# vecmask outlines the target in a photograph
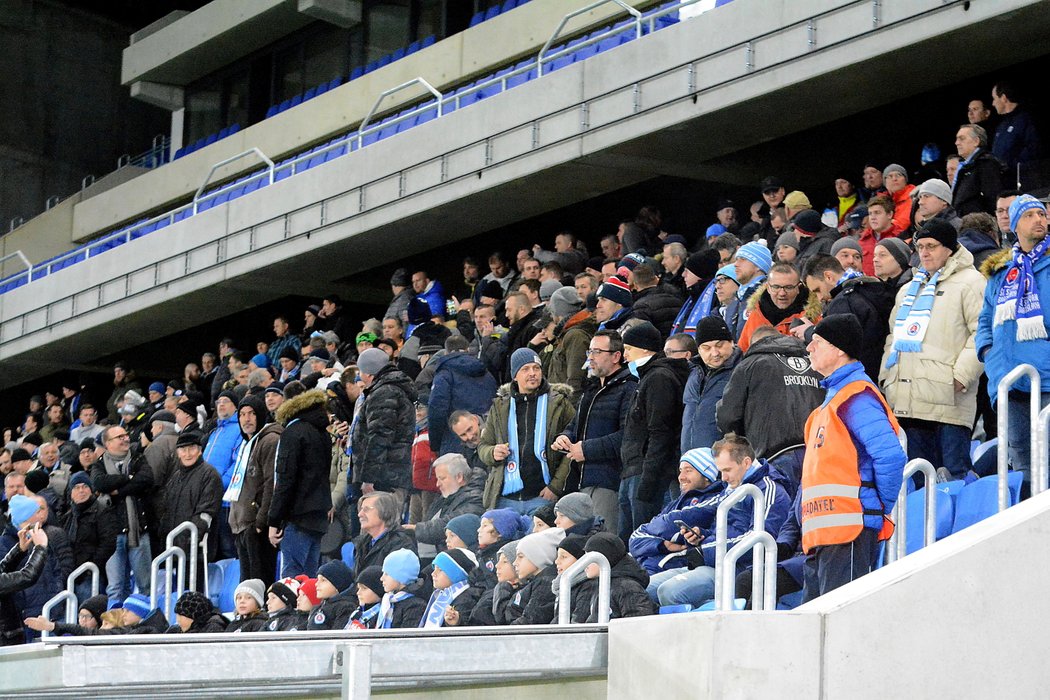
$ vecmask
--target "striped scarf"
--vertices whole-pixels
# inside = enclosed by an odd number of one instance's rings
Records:
[[[391,628],[393,619],[393,608],[395,604],[413,595],[406,591],[402,590],[391,593],[385,593],[381,601],[378,613],[379,617],[378,629],[387,629]]]
[[[1018,342],[1047,338],[1047,333],[1045,325],[1035,276],[1033,272],[1033,264],[1045,254],[1050,243],[1050,237],[1046,237],[1028,253],[1024,253],[1016,243],[1013,247],[1011,263],[1006,272],[1003,283],[997,295],[993,326],[998,326],[1008,320],[1016,320],[1016,338]]]
[[[886,362],[886,368],[891,368],[897,363],[899,352],[921,352],[923,340],[931,319],[937,284],[940,276],[939,270],[931,275],[924,269],[918,269],[910,283],[895,319],[893,334],[894,341]]]

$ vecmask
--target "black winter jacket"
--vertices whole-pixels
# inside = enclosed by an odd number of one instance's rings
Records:
[[[127,508],[130,501],[138,515],[139,535],[145,530],[148,517],[146,506],[148,499],[153,492],[154,486],[152,471],[145,457],[132,451],[125,459],[122,473],[114,474],[106,473],[105,457],[100,457],[92,466],[90,474],[94,491],[105,496],[104,500],[109,499],[115,509],[115,513],[120,532],[126,532],[128,528],[128,515]]]
[[[510,615],[516,613],[517,617],[510,624],[520,625],[527,624],[548,624],[554,619],[556,598],[551,586],[557,574],[556,568],[551,564],[537,573],[526,581],[520,590],[516,592],[510,603],[510,607],[515,609]]]
[[[48,554],[47,547],[32,546],[26,557],[17,544],[9,550],[0,563],[0,646],[19,644],[24,641],[24,636],[21,609],[14,601],[13,595],[35,584],[42,574]]]
[[[200,458],[193,466],[187,467],[180,464],[169,478],[165,490],[165,517],[161,525],[161,534],[165,536],[182,522],[191,521],[197,527],[199,542],[208,533],[211,526],[218,518],[222,503],[223,488],[222,479],[214,467]],[[182,547],[184,551],[189,552],[189,533],[182,533],[174,541],[174,545]]]
[[[492,589],[482,594],[474,608],[469,621],[469,626],[490,626],[511,624],[522,614],[522,608],[512,605],[522,584],[512,584],[505,582],[500,582]]]
[[[635,295],[632,310],[632,318],[648,321],[654,325],[665,339],[669,336],[675,319],[680,311],[684,297],[678,293],[673,287],[658,285],[640,291]]]
[[[331,462],[331,440],[327,432],[328,416],[325,409],[327,398],[324,392],[312,389],[284,403],[277,411],[277,419],[285,425],[278,444],[273,495],[269,511],[269,526],[281,529],[289,522],[300,528],[316,533],[325,533],[328,527],[327,513],[331,508],[329,474]]]
[[[404,548],[416,552],[417,548],[415,539],[405,530],[399,527],[397,529],[387,531],[373,544],[371,535],[364,531],[354,540],[355,548],[355,556],[354,573],[356,579],[364,569],[371,565],[382,566],[383,561],[388,554],[396,550]]]
[[[826,316],[850,313],[855,315],[860,322],[862,330],[862,350],[859,358],[870,378],[878,376],[885,339],[889,331],[889,320],[895,301],[895,290],[876,278],[864,276],[849,280],[831,290],[831,299],[823,315]]]
[[[603,385],[598,379],[590,379],[585,386],[576,414],[562,433],[574,443],[581,440],[585,460],[580,466],[579,488],[596,486],[618,491],[623,465],[621,454],[623,431],[638,385],[638,378],[625,366],[609,377]]]
[[[640,500],[648,502],[657,501],[677,473],[683,409],[683,394],[689,371],[688,363],[682,359],[671,359],[659,353],[638,369],[640,377],[637,390],[624,426],[621,451],[623,466],[622,478],[641,475],[636,497]]]
[[[54,636],[66,635],[73,636],[98,636],[132,634],[159,634],[168,631],[169,625],[167,620],[159,609],[155,609],[151,614],[137,623],[127,626],[123,626],[107,629],[86,629],[75,624],[55,622]]]
[[[416,524],[415,537],[417,542],[433,545],[440,550],[445,550],[445,527],[452,518],[466,514],[482,515],[485,511],[482,502],[484,480],[479,482],[472,480],[450,496],[437,498],[432,502],[423,519]]]
[[[237,616],[230,622],[225,631],[232,633],[242,633],[264,631],[269,620],[267,613],[259,610],[256,614],[244,616]]]
[[[1004,165],[990,152],[981,150],[968,163],[958,168],[953,193],[952,206],[960,217],[977,212],[982,212],[994,215],[998,194],[1003,188],[1003,177]]]
[[[822,403],[825,391],[819,386],[820,375],[813,371],[804,344],[795,337],[777,334],[763,338],[751,345],[732,373],[716,414],[719,429],[724,433],[733,432],[748,438],[759,458],[769,458],[785,448],[804,443],[804,424],[812,410]]]
[[[813,236],[805,236],[796,234],[799,246],[799,252],[796,258],[795,263],[800,269],[805,260],[817,254],[830,254],[832,246],[842,236],[836,229],[826,226]]]
[[[358,600],[356,594],[356,586],[352,586],[330,598],[323,600],[311,610],[308,616],[306,630],[320,630],[343,629],[351,615],[358,606]]]
[[[115,550],[115,543],[119,528],[114,509],[104,507],[94,495],[83,504],[72,504],[63,519],[63,526],[69,538],[73,554],[73,569],[89,561],[97,565],[100,572],[100,585],[104,590],[106,581],[105,574],[106,563]]]
[[[415,403],[417,392],[410,378],[392,365],[386,365],[375,377],[371,386],[364,391],[365,402],[353,437],[354,469],[354,482],[370,483],[384,490],[396,488],[412,488],[412,471],[411,452],[415,434]]]
[[[294,631],[305,628],[305,624],[302,615],[296,610],[289,608],[285,608],[274,613],[269,614],[269,616],[263,627],[263,631]]]
[[[626,555],[611,568],[610,593],[610,619],[650,615],[656,614],[654,603],[646,591],[650,576],[631,555]],[[586,622],[594,623],[598,621],[597,581],[595,580],[590,598],[587,602],[588,613]]]

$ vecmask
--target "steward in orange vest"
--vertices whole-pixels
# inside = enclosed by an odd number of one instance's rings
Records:
[[[803,549],[808,556],[805,568],[805,600],[811,600],[872,570],[881,540],[887,539],[894,529],[889,517],[900,490],[906,457],[899,440],[900,427],[880,393],[855,357],[861,352],[862,332],[859,321],[851,313],[830,316],[816,325],[808,349],[813,369],[826,377],[820,384],[828,391],[824,403],[812,412],[806,424],[806,447],[801,486],[801,521]]]

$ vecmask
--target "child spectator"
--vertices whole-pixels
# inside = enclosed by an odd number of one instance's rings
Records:
[[[532,526],[531,518],[520,515],[510,509],[498,509],[488,511],[482,515],[477,534],[477,567],[470,575],[470,584],[482,593],[495,587],[497,581],[496,568],[501,548],[508,542],[515,540],[524,535]]]
[[[310,618],[310,612],[321,603],[320,599],[317,595],[316,584],[316,579],[308,577],[303,574],[295,578],[300,581],[300,586],[298,591],[295,616],[297,629],[306,629],[308,623]]]
[[[532,521],[533,521],[532,533],[537,533],[547,529],[555,527],[555,515],[554,504],[547,504],[542,506],[533,513]]]
[[[593,500],[586,492],[575,492],[560,498],[554,506],[555,516],[555,526],[564,530],[566,536],[575,535],[581,535],[588,537],[605,529],[603,517],[595,515]]]
[[[359,606],[350,616],[345,628],[350,630],[371,629],[375,627],[378,617],[381,599],[384,593],[382,578],[382,569],[377,566],[368,566],[359,574],[357,581],[357,595]]]
[[[598,533],[586,541],[585,552],[598,552],[605,556],[611,567],[610,594],[610,619],[638,616],[651,615],[656,612],[653,603],[646,590],[649,583],[649,575],[628,553],[621,539],[609,533]],[[587,590],[591,593],[588,601],[580,601],[582,607],[587,611],[585,622],[598,622],[598,610],[597,585],[593,585]],[[600,569],[598,564],[589,564],[585,570],[586,578],[592,582],[598,578]],[[577,619],[577,611],[574,606],[573,621]]]
[[[227,621],[215,608],[211,601],[199,591],[186,591],[175,604],[176,624],[167,629],[167,633],[213,633],[224,632],[227,628]]]
[[[316,593],[321,602],[311,611],[306,630],[335,629],[342,629],[346,624],[351,614],[358,604],[354,589],[354,576],[352,570],[341,560],[333,560],[319,567],[316,583]]]
[[[416,430],[411,452],[413,489],[409,505],[409,523],[415,524],[423,519],[433,501],[440,493],[433,467],[436,455],[430,444],[428,421],[428,408],[426,403],[416,402],[415,406],[416,416]]]
[[[496,573],[497,583],[494,588],[482,594],[471,615],[469,622],[470,626],[486,626],[511,624],[516,617],[516,613],[512,614],[510,603],[521,586],[513,562],[516,558],[517,540],[504,545],[500,550],[496,563]]]
[[[439,553],[434,561],[434,567],[431,575],[435,590],[429,600],[420,626],[424,628],[436,628],[446,624],[458,625],[461,620],[468,619],[480,596],[478,591],[470,587],[468,580],[469,575],[477,566],[476,556],[467,549],[458,548]]]
[[[514,567],[523,584],[521,589],[517,591],[511,603],[518,618],[510,624],[549,624],[554,617],[555,599],[551,584],[558,572],[553,565],[557,552],[557,546],[564,537],[564,531],[555,527],[531,534],[522,539],[518,544]]]
[[[560,583],[562,575],[585,554],[584,547],[588,539],[581,535],[571,535],[566,537],[559,543],[555,563],[558,575],[551,584],[556,598],[555,612],[551,622],[556,624],[559,616],[558,612],[562,602],[560,598]],[[570,621],[582,623],[586,621],[589,614],[590,603],[593,593],[592,589],[597,584],[588,578],[578,581],[571,590],[570,613]]]
[[[100,631],[106,631],[115,629],[122,625],[123,612],[122,609],[112,609],[103,613],[101,617],[102,622],[99,628]]]
[[[263,610],[265,588],[261,579],[247,579],[239,584],[235,590],[234,597],[236,615],[227,628],[227,632],[249,632],[260,631],[264,628],[267,621],[267,615]]]
[[[387,555],[382,564],[382,582],[384,593],[378,615],[377,628],[381,629],[418,627],[425,608],[425,602],[414,594],[419,591],[419,559],[415,553],[407,549],[399,549]]]
[[[301,619],[296,608],[297,601],[299,597],[300,582],[293,578],[284,578],[271,585],[267,595],[267,604],[268,620],[262,629],[269,631],[294,631],[302,628]]]
[[[473,550],[478,547],[478,532],[481,525],[481,518],[474,514],[462,514],[451,519],[446,526],[445,534],[447,551],[458,548]]]

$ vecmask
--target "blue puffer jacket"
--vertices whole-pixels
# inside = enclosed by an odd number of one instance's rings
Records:
[[[235,415],[228,418],[217,420],[215,429],[207,436],[207,443],[204,449],[203,459],[214,467],[219,473],[222,479],[224,489],[229,486],[235,464],[236,453],[243,439],[237,416]]]
[[[437,280],[432,280],[429,286],[418,297],[426,301],[430,307],[432,315],[443,317],[446,315],[446,296],[442,284]]]
[[[719,481],[709,485],[706,489],[689,491],[670,504],[655,518],[637,528],[631,535],[628,543],[630,553],[649,573],[655,573],[665,569],[686,566],[685,560],[677,557],[672,559],[673,563],[666,567],[661,564],[670,554],[665,548],[663,543],[679,533],[679,529],[674,523],[674,518],[688,522],[694,519],[699,527],[702,522],[709,528],[713,528],[714,518],[718,503],[721,502],[725,484]],[[690,518],[681,517],[687,510]],[[669,519],[669,514],[679,514]]]
[[[487,413],[498,388],[497,380],[487,371],[482,361],[466,353],[457,352],[440,358],[437,363],[428,404],[428,417],[430,444],[437,449],[438,456],[460,451],[460,441],[448,426],[448,418],[455,410],[466,410],[483,417]]]
[[[1004,282],[1007,267],[1010,263],[1011,250],[991,255],[980,270],[989,278],[985,291],[984,304],[979,317],[975,341],[978,358],[985,363],[985,372],[988,378],[988,388],[993,404],[997,401],[997,389],[999,381],[1016,366],[1026,363],[1035,367],[1039,372],[1044,392],[1050,387],[1050,339],[1046,338],[1020,342],[1016,340],[1016,321],[1007,321],[998,326],[993,326],[997,296]],[[1050,254],[1046,254],[1032,266],[1043,312],[1043,321],[1050,337]],[[1028,379],[1024,377],[1013,386],[1015,390],[1026,392],[1031,391]]]
[[[857,450],[861,483],[875,483],[875,487],[860,486],[860,499],[865,510],[880,510],[885,513],[891,512],[897,499],[902,482],[903,469],[907,459],[897,436],[892,429],[885,408],[876,396],[867,391],[852,397],[840,409],[839,417],[846,426]],[[860,362],[853,362],[838,369],[820,383],[828,391],[822,406],[826,405],[840,389],[852,382],[861,380],[872,383]],[[867,528],[880,529],[884,519],[878,515],[865,515],[864,521]]]
[[[738,347],[721,367],[712,370],[708,368],[697,357],[692,363],[691,371],[684,392],[684,406],[681,445],[681,450],[683,454],[691,449],[699,447],[709,447],[723,436],[716,423],[716,407],[722,396],[734,368],[740,359],[742,354]]]
[[[628,368],[623,367],[602,385],[596,380],[589,380],[585,387],[576,415],[562,432],[574,443],[581,440],[585,461],[581,467],[581,479],[580,488],[601,487],[615,491],[619,489],[622,466],[621,455],[622,431],[638,385],[638,378],[632,374]]]

